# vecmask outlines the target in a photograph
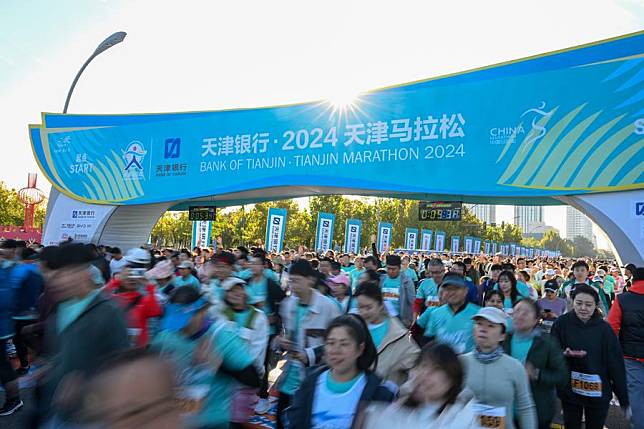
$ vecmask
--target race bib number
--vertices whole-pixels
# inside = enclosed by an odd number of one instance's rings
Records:
[[[383,288],[382,293],[383,291],[383,298],[386,300],[396,300],[400,297],[398,289],[390,288]]]
[[[427,308],[428,307],[437,307],[441,306],[440,301],[438,296],[428,296],[425,304]]]
[[[180,388],[177,395],[178,397],[181,413],[187,416],[197,415],[203,408],[205,400],[210,390],[210,385],[195,385],[193,386],[187,386]]]
[[[572,371],[571,374],[571,387],[573,392],[580,395],[590,397],[602,397],[602,383],[599,375],[593,374],[588,374]]]
[[[484,404],[475,404],[473,408],[476,415],[477,429],[505,429],[506,413],[505,407],[495,407]]]

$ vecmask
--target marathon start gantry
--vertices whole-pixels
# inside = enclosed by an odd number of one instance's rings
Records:
[[[473,203],[508,204],[570,204],[585,213],[607,233],[621,258],[632,260],[644,259],[643,231],[644,210],[636,210],[644,201],[644,100],[641,87],[644,76],[644,31],[603,41],[451,75],[376,90],[362,94],[344,109],[323,101],[263,108],[177,113],[114,115],[75,115],[43,113],[42,124],[29,126],[35,158],[53,186],[44,241],[59,242],[61,220],[69,214],[70,200],[104,208],[105,217],[94,221],[95,228],[87,234],[96,242],[123,209],[141,231],[109,237],[124,246],[144,243],[152,226],[136,217],[158,217],[163,211],[193,202],[221,206],[319,194],[359,194],[421,199],[460,200]],[[58,214],[58,191],[65,195]]]

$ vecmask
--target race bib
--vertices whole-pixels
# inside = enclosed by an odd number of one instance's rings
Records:
[[[488,429],[492,428],[497,429],[505,429],[506,425],[505,423],[506,419],[506,411],[505,407],[496,407],[484,404],[475,404],[473,407],[476,416],[477,429]]]
[[[179,389],[177,394],[179,402],[179,406],[181,413],[187,416],[197,415],[203,408],[205,400],[210,390],[210,385],[194,385],[192,386],[185,386]]]
[[[425,303],[426,307],[437,307],[441,306],[440,301],[438,296],[428,296]]]
[[[177,397],[181,413],[186,417],[197,415],[202,411],[207,397],[210,391],[212,376],[212,372],[207,366],[202,364],[187,369],[183,371],[178,380]]]
[[[588,374],[572,371],[571,374],[571,387],[573,392],[580,395],[590,397],[602,397],[602,381],[598,374]]]
[[[129,341],[132,346],[136,346],[138,343],[138,341],[142,331],[142,329],[138,328],[127,328],[127,332]]]
[[[543,331],[547,333],[551,333],[550,332],[554,323],[553,321],[549,320],[543,320],[541,324],[542,326]]]

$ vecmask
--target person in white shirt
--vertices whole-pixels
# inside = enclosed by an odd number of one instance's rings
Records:
[[[119,247],[115,247],[111,249],[111,253],[112,257],[109,264],[110,268],[111,276],[114,277],[115,275],[120,273],[127,264],[127,262],[123,256],[121,251]]]

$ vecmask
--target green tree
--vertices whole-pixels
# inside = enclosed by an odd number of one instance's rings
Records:
[[[526,238],[522,238],[520,244],[528,248],[537,248],[541,245],[539,240],[533,237],[530,237]]]
[[[563,239],[555,230],[550,230],[545,233],[540,243],[543,248],[554,251],[559,250],[562,256],[567,257],[572,257],[574,253],[574,247],[573,243],[569,240]]]
[[[18,197],[18,193],[15,189],[11,189],[6,186],[4,182],[0,182],[0,225],[13,225],[20,226],[24,224],[24,213],[25,207]],[[44,222],[46,211],[47,201],[46,199],[35,207],[34,226],[37,228],[42,228]]]
[[[574,246],[574,256],[581,257],[597,257],[597,252],[593,244],[590,240],[585,237],[581,236],[575,236],[572,241]]]

